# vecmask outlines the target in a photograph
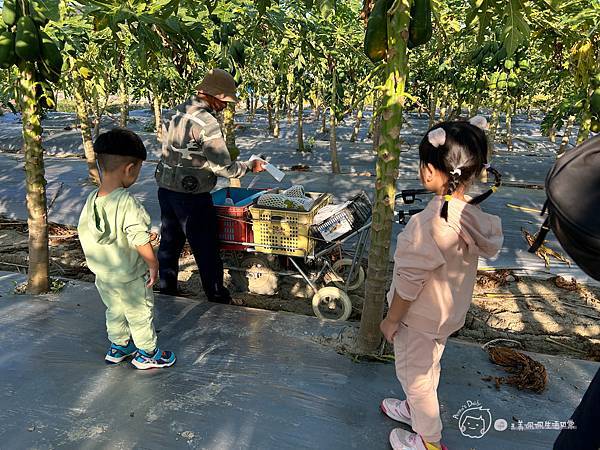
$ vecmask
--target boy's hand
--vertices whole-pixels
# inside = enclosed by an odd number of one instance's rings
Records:
[[[394,338],[400,326],[400,322],[395,322],[387,317],[380,323],[380,329],[383,334],[385,338],[389,343],[393,343]]]
[[[149,279],[146,285],[146,287],[150,288],[151,287],[155,284],[158,278],[158,265],[154,265],[156,266],[149,267]]]

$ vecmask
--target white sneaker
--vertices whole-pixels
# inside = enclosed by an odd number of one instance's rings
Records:
[[[387,398],[382,401],[380,406],[381,410],[385,415],[394,420],[408,425],[412,427],[412,422],[409,409],[408,408],[406,400],[400,400],[392,398]]]
[[[389,440],[393,450],[428,450],[433,447],[427,447],[420,435],[400,428],[396,428],[390,433]],[[443,445],[441,445],[442,450],[449,450]]]

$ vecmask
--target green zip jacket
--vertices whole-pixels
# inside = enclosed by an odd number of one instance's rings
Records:
[[[88,197],[79,219],[78,227],[79,239],[83,249],[89,269],[103,281],[129,282],[144,275],[148,269],[147,265],[135,248],[147,244],[150,240],[150,217],[142,205],[124,188],[118,188],[106,196],[98,197],[98,189],[94,190]]]

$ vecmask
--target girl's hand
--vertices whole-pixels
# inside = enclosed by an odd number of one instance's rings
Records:
[[[400,321],[396,322],[386,317],[380,324],[380,329],[385,338],[389,343],[393,343],[394,338],[400,326]]]

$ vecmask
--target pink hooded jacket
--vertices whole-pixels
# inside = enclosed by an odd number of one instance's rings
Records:
[[[430,334],[437,338],[447,337],[463,327],[472,298],[479,256],[493,258],[499,251],[503,242],[503,236],[500,218],[483,212],[479,207],[454,199],[449,202],[448,222],[439,216],[443,203],[443,197],[437,195],[422,212],[413,216],[403,232],[399,234],[394,259],[393,282],[386,299],[391,306],[395,290],[402,299],[413,302],[402,321],[409,327]]]

